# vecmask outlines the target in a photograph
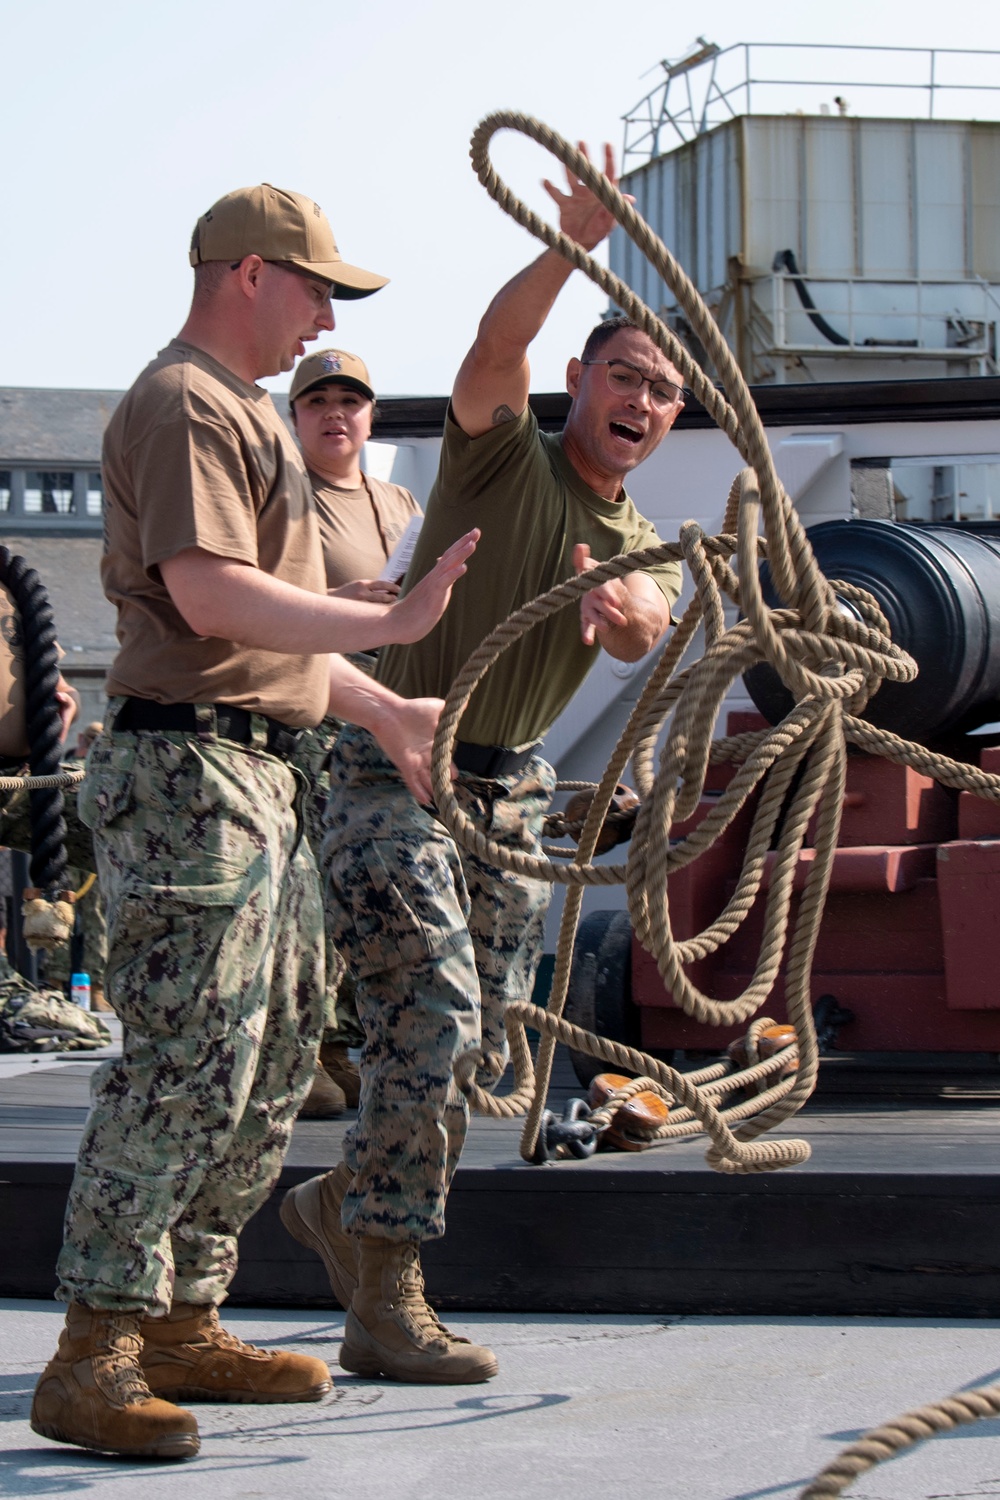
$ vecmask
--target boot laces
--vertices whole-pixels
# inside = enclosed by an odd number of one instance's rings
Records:
[[[419,1335],[429,1340],[453,1344],[469,1342],[455,1335],[442,1323],[433,1309],[426,1301],[424,1280],[417,1246],[409,1245],[405,1248],[399,1282],[399,1307]]]
[[[138,1318],[131,1315],[109,1316],[104,1325],[92,1359],[92,1366],[96,1383],[111,1403],[122,1407],[151,1400],[152,1394],[144,1377],[139,1362],[143,1342],[138,1332]]]
[[[221,1324],[217,1307],[212,1307],[199,1329],[197,1342],[206,1344],[215,1349],[223,1349],[246,1356],[250,1355],[262,1359],[271,1359],[275,1357],[273,1351],[264,1350],[250,1343],[245,1342],[225,1328]]]

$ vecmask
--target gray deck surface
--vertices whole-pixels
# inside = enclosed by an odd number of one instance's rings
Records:
[[[933,1101],[811,1102],[804,1111],[774,1134],[806,1138],[814,1148],[811,1159],[792,1173],[772,1174],[774,1183],[794,1175],[865,1174],[976,1174],[1000,1172],[1000,1107],[994,1098],[971,1098],[962,1094]],[[99,1061],[96,1054],[46,1054],[4,1074],[12,1065],[9,1057],[0,1062],[0,1162],[53,1163],[73,1160],[88,1105],[90,1079]],[[705,1140],[694,1138],[640,1153],[601,1153],[586,1162],[563,1161],[541,1173],[546,1179],[608,1172],[671,1174],[705,1170]],[[534,1175],[540,1170],[523,1162],[517,1153],[523,1121],[475,1118],[462,1160],[462,1169],[518,1169]],[[321,1168],[339,1158],[340,1141],[353,1115],[338,1121],[299,1121],[287,1160],[288,1167]],[[550,1102],[558,1112],[570,1094],[583,1094],[562,1057],[557,1066]]]
[[[203,1445],[199,1458],[184,1465],[148,1465],[84,1455],[34,1436],[27,1420],[34,1380],[55,1346],[63,1312],[52,1301],[0,1300],[0,1491],[12,1495],[137,1500],[269,1500],[292,1493],[316,1500],[491,1500],[653,1496],[661,1500],[791,1500],[814,1473],[869,1426],[952,1391],[1000,1379],[1000,1323],[993,1318],[710,1317],[660,1311],[656,1316],[448,1313],[449,1324],[497,1349],[499,1377],[482,1387],[430,1388],[340,1377],[337,1361],[343,1314],[328,1307],[229,1307],[226,1324],[262,1345],[291,1344],[327,1359],[337,1379],[334,1394],[314,1406],[198,1406]],[[959,1225],[977,1202],[992,1213],[997,1173],[997,1104],[960,1092],[935,1104],[815,1103],[783,1132],[809,1138],[814,1154],[805,1167],[759,1180],[722,1178],[705,1168],[703,1142],[686,1142],[643,1154],[609,1154],[538,1170],[519,1161],[520,1122],[474,1121],[460,1173],[470,1188],[455,1199],[537,1205],[538,1225],[576,1196],[639,1203],[637,1194],[709,1193],[723,1205],[731,1193],[764,1191],[773,1209],[789,1194],[792,1214],[816,1212],[811,1187],[839,1183],[844,1205],[890,1203],[912,1195],[918,1218],[930,1186],[939,1200],[954,1192]],[[97,1057],[0,1057],[0,1157],[9,1183],[68,1182]],[[852,1500],[963,1500],[1000,1495],[1000,1422],[991,1419],[922,1446],[854,1483]],[[296,1130],[285,1176],[301,1177],[334,1161],[346,1122],[301,1122]],[[973,1270],[999,1313],[997,1256],[976,1252]],[[771,1272],[778,1293],[804,1283],[801,1270]],[[579,1091],[563,1063],[552,1103]],[[272,1227],[261,1241],[310,1259]],[[482,1244],[481,1231],[462,1237],[461,1226],[439,1244]],[[844,1207],[844,1241],[863,1234]],[[968,1268],[948,1262],[947,1277],[968,1280]],[[581,1268],[592,1248],[579,1243],[572,1256]],[[926,1260],[935,1246],[936,1225],[929,1223]],[[736,1260],[752,1259],[755,1250],[745,1243]],[[875,1274],[865,1264],[852,1277]]]
[[[963,1386],[986,1384],[998,1378],[1000,1324],[893,1320],[649,1318],[463,1315],[449,1319],[455,1327],[496,1348],[501,1373],[484,1387],[431,1388],[344,1377],[321,1403],[292,1406],[198,1406],[202,1454],[186,1464],[153,1465],[89,1456],[34,1436],[27,1420],[33,1383],[56,1343],[62,1312],[51,1303],[0,1302],[0,1446],[0,1482],[6,1495],[97,1500],[273,1500],[284,1496],[315,1500],[567,1500],[649,1497],[658,1500],[793,1500],[810,1477],[869,1426]],[[1000,1421],[988,1420],[920,1446],[854,1483],[851,1500],[955,1500],[1000,1495]],[[337,1314],[233,1308],[226,1325],[265,1346],[288,1344],[327,1359],[335,1373],[343,1319]]]

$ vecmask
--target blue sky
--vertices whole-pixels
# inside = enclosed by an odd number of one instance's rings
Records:
[[[344,257],[392,277],[390,286],[373,299],[340,307],[335,342],[363,354],[381,395],[445,393],[492,292],[536,253],[536,244],[486,197],[468,166],[468,140],[478,119],[497,107],[533,113],[570,138],[622,145],[622,115],[656,83],[658,59],[683,55],[699,27],[722,46],[745,40],[1000,49],[1000,13],[981,6],[854,0],[823,8],[775,0],[753,12],[731,0],[720,0],[705,14],[651,0],[616,6],[594,0],[506,0],[494,7],[457,0],[378,0],[332,5],[308,0],[283,8],[256,0],[92,0],[87,6],[60,0],[0,0],[0,126],[5,144],[5,222],[0,241],[0,385],[124,387],[182,323],[191,289],[186,250],[194,219],[232,187],[265,180],[312,195],[327,209]],[[576,277],[532,352],[535,389],[560,389],[565,363],[604,306],[603,294]],[[513,187],[537,209],[548,205],[538,180],[561,168],[531,145],[508,136],[497,145],[497,165]],[[285,390],[288,376],[268,383]]]

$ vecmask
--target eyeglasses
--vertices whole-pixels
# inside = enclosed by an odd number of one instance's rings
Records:
[[[296,275],[309,281],[313,288],[317,303],[324,303],[337,299],[337,283],[327,283],[303,267],[298,266],[290,262],[281,262],[267,261],[265,263]],[[243,261],[238,261],[231,264],[230,269],[234,271],[238,270]]]
[[[607,383],[610,389],[617,394],[639,391],[645,383],[649,385],[652,405],[658,410],[666,410],[684,399],[685,390],[674,383],[660,377],[652,378],[645,375],[636,367],[624,361],[616,360],[581,360],[582,365],[606,365]]]

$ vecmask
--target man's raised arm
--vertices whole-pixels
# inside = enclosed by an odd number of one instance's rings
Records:
[[[452,412],[459,426],[470,437],[480,436],[499,423],[517,418],[527,405],[530,375],[527,351],[531,342],[541,330],[558,295],[572,272],[571,264],[555,251],[547,251],[506,284],[491,302],[479,326],[477,336],[458,373],[452,396]],[[559,209],[560,229],[587,249],[592,251],[608,234],[615,221],[584,184],[567,171],[568,192],[562,192],[546,179],[543,185]],[[612,148],[605,146],[605,175],[616,182]]]

